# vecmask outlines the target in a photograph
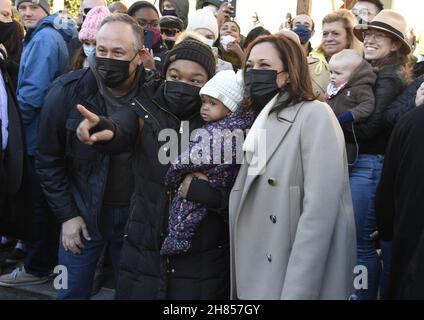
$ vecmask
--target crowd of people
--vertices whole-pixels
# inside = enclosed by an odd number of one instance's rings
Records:
[[[56,265],[67,268],[67,286],[58,289],[57,299],[91,299],[95,278],[105,259],[112,264],[117,299],[276,299],[326,299],[349,300],[424,299],[424,277],[420,274],[424,263],[424,203],[421,198],[424,149],[420,140],[424,118],[424,35],[411,41],[407,20],[399,13],[384,7],[380,0],[356,0],[351,7],[330,12],[319,23],[305,13],[293,17],[288,15],[278,31],[266,29],[255,12],[249,33],[243,36],[231,4],[212,0],[197,0],[195,12],[189,13],[189,0],[160,0],[158,8],[147,1],[136,1],[128,8],[118,1],[108,5],[105,0],[81,0],[80,19],[72,20],[64,10],[52,15],[48,0],[17,0],[14,8],[9,0],[0,0],[0,249],[15,247],[5,261],[17,268],[0,276],[0,287],[43,284],[51,280]],[[311,37],[321,37],[320,45],[313,49]],[[315,34],[315,23],[322,24],[322,35]]]

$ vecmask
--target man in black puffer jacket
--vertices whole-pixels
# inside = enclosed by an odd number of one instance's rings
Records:
[[[146,83],[148,76],[141,64],[142,56],[146,53],[142,49],[142,30],[133,19],[123,14],[115,14],[105,19],[96,36],[97,43],[96,56],[88,56],[89,68],[67,74],[57,80],[47,95],[41,116],[39,132],[39,142],[36,155],[36,165],[44,193],[54,214],[62,225],[62,232],[59,251],[59,263],[68,269],[68,288],[59,290],[57,299],[89,299],[97,263],[105,246],[109,244],[109,249],[116,276],[123,239],[124,228],[128,218],[130,199],[134,189],[131,166],[131,149],[127,148],[118,154],[105,155],[81,143],[75,135],[75,131],[82,118],[76,107],[80,103],[100,115],[109,115],[131,106],[129,101],[135,97],[142,98],[149,96],[149,89],[155,90],[156,81]]]

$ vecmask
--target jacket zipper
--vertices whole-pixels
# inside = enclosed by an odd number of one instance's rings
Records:
[[[160,123],[159,122],[152,114],[152,113],[147,110],[137,99],[138,98],[134,98],[134,101],[147,113],[154,119],[158,126],[159,127],[160,127]]]

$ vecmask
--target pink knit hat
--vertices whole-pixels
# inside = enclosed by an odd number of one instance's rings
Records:
[[[79,33],[79,37],[80,41],[88,40],[91,41],[96,39],[96,34],[102,22],[105,18],[111,14],[107,7],[103,6],[96,6],[89,11],[82,25],[81,29]]]

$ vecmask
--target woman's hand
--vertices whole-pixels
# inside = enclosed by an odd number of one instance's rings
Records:
[[[424,84],[423,82],[417,92],[417,93],[415,102],[417,107],[424,105]]]
[[[216,18],[218,23],[218,28],[219,30],[224,23],[224,22],[230,19],[230,16],[233,12],[234,14],[234,7],[230,4],[228,2],[224,2],[220,7],[216,14]]]
[[[151,51],[146,50],[146,54],[143,60],[143,64],[146,69],[152,70],[156,70],[156,67],[154,58],[154,54],[152,49],[149,50]]]
[[[244,52],[240,46],[236,41],[229,43],[227,48],[229,52],[232,52],[237,55],[240,59],[242,62],[244,59]]]
[[[196,173],[188,174],[187,174],[185,178],[181,184],[178,190],[180,197],[183,197],[181,198],[186,199],[187,197],[188,191],[192,181],[194,177],[199,178],[197,179],[208,181],[208,180],[207,176],[201,173],[197,172]]]

